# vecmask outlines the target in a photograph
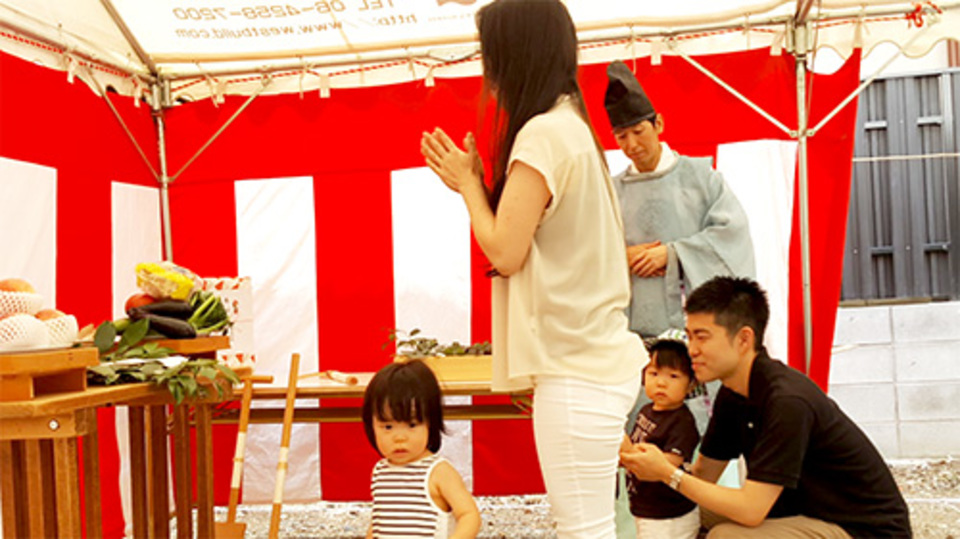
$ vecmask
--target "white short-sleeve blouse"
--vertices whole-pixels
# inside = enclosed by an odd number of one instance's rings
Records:
[[[545,375],[572,376],[603,384],[619,384],[638,374],[640,367],[646,363],[646,352],[638,336],[629,331],[625,310],[629,303],[630,284],[619,205],[612,180],[600,157],[590,130],[569,97],[563,97],[552,109],[529,120],[518,133],[509,161],[508,170],[519,160],[542,173],[552,198],[541,219],[523,267],[509,277],[496,277],[492,284],[494,388],[513,389],[533,386],[532,376]]]

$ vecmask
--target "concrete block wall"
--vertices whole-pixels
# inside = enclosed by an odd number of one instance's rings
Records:
[[[839,308],[838,312],[833,355],[831,361],[829,394],[873,441],[885,458],[907,458],[960,456],[960,301],[922,304]]]

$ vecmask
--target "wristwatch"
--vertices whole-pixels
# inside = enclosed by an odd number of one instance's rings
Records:
[[[674,490],[678,490],[680,486],[682,480],[685,474],[682,468],[678,467],[671,475],[668,484],[670,488]]]

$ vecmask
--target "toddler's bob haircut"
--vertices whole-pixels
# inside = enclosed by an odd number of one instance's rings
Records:
[[[362,414],[366,435],[371,445],[378,450],[373,424],[374,417],[381,421],[390,421],[407,422],[414,421],[426,423],[429,431],[427,449],[435,454],[440,449],[444,428],[441,394],[438,382],[431,369],[418,359],[409,361],[391,363],[376,373],[365,390]]]
[[[659,367],[663,367],[675,369],[680,371],[687,375],[691,380],[695,380],[695,376],[692,366],[692,361],[686,345],[682,341],[662,339],[655,342],[649,347],[648,352],[651,358],[651,362],[655,363]]]

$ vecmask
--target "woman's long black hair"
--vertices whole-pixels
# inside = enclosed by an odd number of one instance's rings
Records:
[[[531,118],[552,108],[560,96],[569,95],[592,133],[602,162],[606,164],[600,142],[592,127],[577,78],[578,56],[576,29],[566,7],[558,0],[497,0],[479,9],[475,18],[480,37],[485,86],[488,92],[495,94],[498,112],[494,130],[494,172],[490,203],[495,213],[505,185],[509,157],[518,133]]]

